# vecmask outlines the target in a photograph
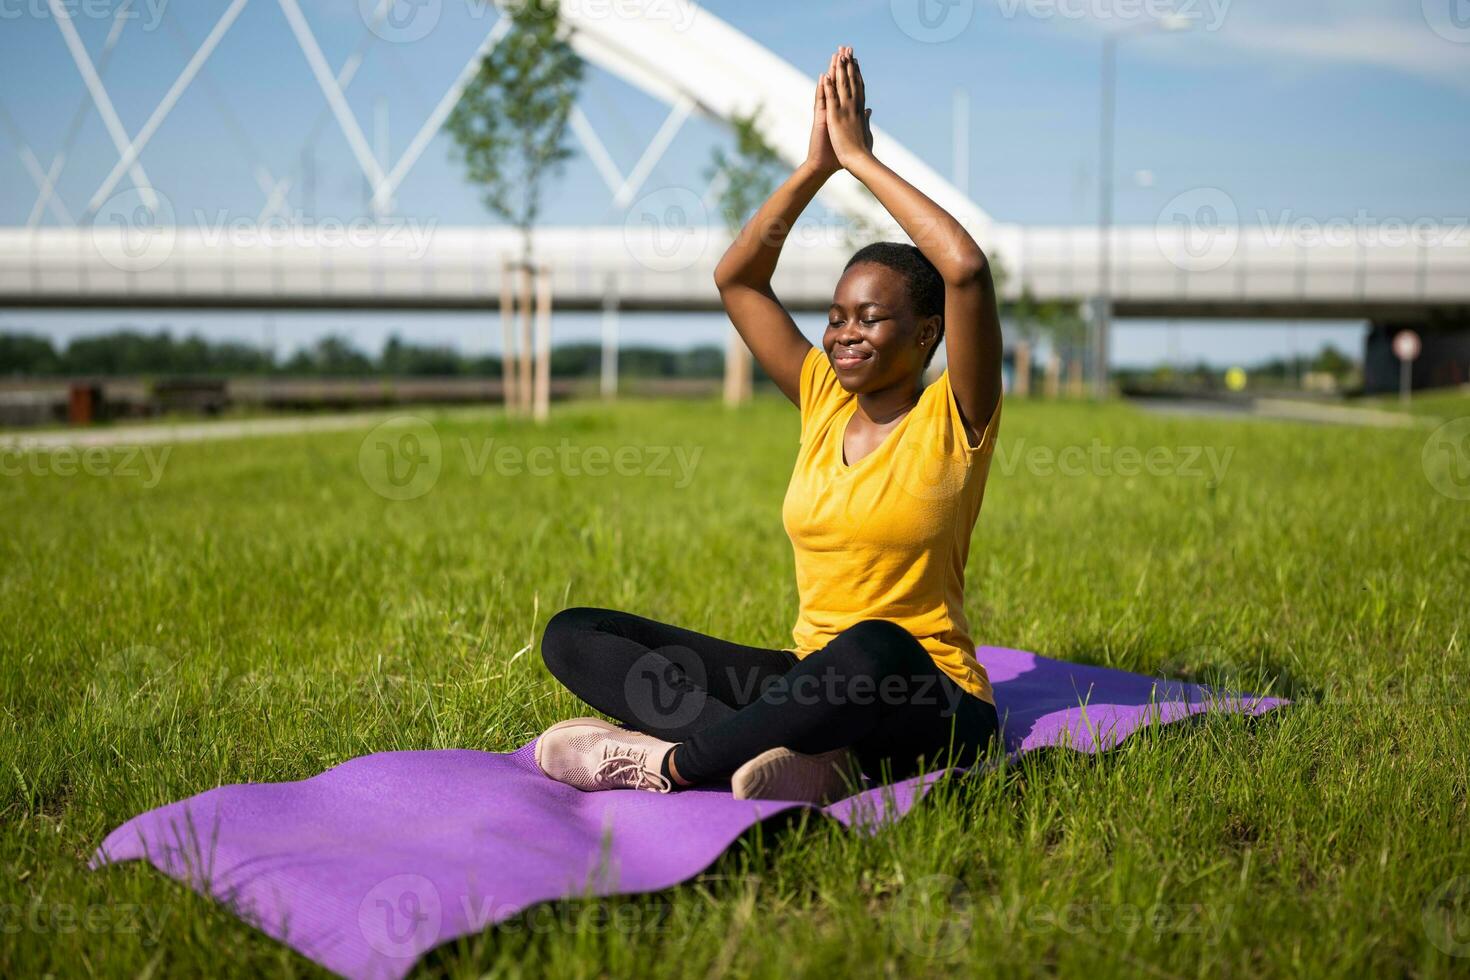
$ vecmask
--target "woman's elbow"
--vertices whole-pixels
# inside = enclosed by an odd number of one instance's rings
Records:
[[[987,256],[979,247],[975,246],[958,252],[949,259],[943,272],[944,276],[949,283],[957,285],[967,285],[985,281],[990,277],[990,264]]]
[[[734,285],[735,280],[732,271],[726,268],[723,261],[715,269],[713,275],[713,281],[715,286],[718,291],[722,292]]]

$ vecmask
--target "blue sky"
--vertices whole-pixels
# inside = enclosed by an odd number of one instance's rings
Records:
[[[1465,182],[1470,163],[1470,5],[1464,0],[1292,0],[1179,0],[1174,9],[1193,19],[1191,31],[1132,37],[1119,47],[1117,220],[1151,225],[1165,202],[1185,189],[1211,185],[1228,191],[1244,216],[1451,220],[1470,211]],[[942,173],[950,171],[952,93],[962,88],[970,97],[970,193],[1000,220],[1065,225],[1095,221],[1099,54],[1103,32],[1137,25],[1164,7],[1162,0],[947,0],[921,0],[951,39],[930,44],[911,36],[916,0],[858,0],[838,4],[757,1],[703,5],[798,67],[815,75],[836,43],[852,43],[863,60],[876,121]],[[304,138],[326,108],[276,0],[250,0],[197,81],[159,130],[140,161],[180,215],[203,212],[254,215],[263,203],[255,169],[298,176],[290,207],[304,208],[299,172]],[[19,156],[16,134],[47,164],[58,150],[86,92],[43,0],[0,0],[0,225],[25,224],[37,194]],[[391,155],[396,157],[495,20],[473,0],[428,0],[440,6],[434,30],[412,43],[372,43],[347,99],[369,135],[378,107],[386,107]],[[228,0],[134,0],[106,74],[107,87],[128,132],[139,129]],[[667,108],[611,76],[592,70],[581,105],[626,173],[662,120]],[[397,195],[397,212],[450,225],[488,221],[442,134],[434,140]],[[314,149],[314,213],[347,219],[365,212],[362,179],[338,127],[328,119]],[[88,109],[58,187],[68,210],[79,215],[117,158],[97,113]],[[623,218],[589,161],[581,155],[565,171],[545,220],[558,224],[619,224]],[[1181,356],[1234,357],[1287,350],[1283,327],[1184,326],[1175,343]],[[338,326],[371,347],[387,329],[460,340],[451,318],[292,317],[276,316],[278,337]],[[305,0],[302,5],[331,65],[340,65],[367,35],[358,0]],[[722,129],[697,119],[686,126],[644,189],[699,180]],[[32,327],[62,337],[115,324],[117,316],[0,311],[0,328]],[[102,47],[120,0],[63,0],[94,58]],[[147,322],[259,338],[262,316],[174,315]],[[630,333],[698,343],[719,337],[719,318],[692,318],[683,324],[630,322]],[[1119,333],[1122,360],[1153,360],[1164,355],[1166,330],[1142,324]],[[1359,330],[1339,324],[1332,335],[1354,345]],[[1315,346],[1322,328],[1302,328],[1302,344]],[[572,335],[595,326],[568,319]]]

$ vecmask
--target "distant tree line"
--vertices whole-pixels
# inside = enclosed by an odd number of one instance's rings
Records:
[[[78,338],[59,348],[44,336],[0,332],[0,376],[51,377],[84,376],[239,376],[246,375],[335,376],[501,376],[501,360],[495,355],[466,355],[449,347],[413,344],[394,334],[375,357],[365,352],[341,335],[329,335],[281,360],[262,348],[231,341],[208,341],[194,334],[177,340],[167,332],[147,333],[127,329],[108,334]],[[619,374],[628,377],[718,378],[724,374],[724,354],[716,345],[674,350],[650,346],[626,346],[619,349]],[[551,373],[557,377],[597,376],[601,368],[601,346],[592,342],[560,345],[552,350]]]
[[[1358,363],[1328,342],[1315,354],[1303,354],[1288,358],[1274,358],[1251,364],[1242,364],[1253,384],[1268,382],[1285,384],[1310,374],[1330,377],[1340,385],[1349,386],[1360,380]],[[1201,361],[1193,365],[1175,365],[1163,364],[1147,368],[1125,368],[1114,371],[1115,378],[1124,386],[1176,385],[1199,388],[1217,388],[1223,386],[1225,369],[1213,366]]]

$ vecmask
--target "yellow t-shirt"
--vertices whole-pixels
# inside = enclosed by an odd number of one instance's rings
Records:
[[[843,459],[844,431],[857,408],[856,396],[842,388],[822,347],[813,347],[803,364],[800,382],[801,445],[783,506],[783,524],[793,544],[800,611],[793,633],[796,655],[802,658],[823,647],[845,629],[870,618],[892,621],[916,637],[942,670],[968,692],[994,703],[988,676],[976,659],[963,606],[963,582],[971,534],[981,506],[1000,417],[999,402],[977,447],[971,449],[947,371],[923,391],[918,403],[873,452],[849,466]]]

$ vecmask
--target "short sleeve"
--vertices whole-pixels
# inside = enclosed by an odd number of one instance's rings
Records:
[[[988,455],[994,452],[1000,422],[1001,410],[1004,399],[1003,393],[999,396],[990,418],[985,425],[976,444],[971,447],[966,431],[964,418],[951,385],[947,369],[934,384],[942,387],[952,429],[959,444],[966,454],[977,454]]]
[[[819,346],[813,346],[805,356],[800,375],[800,393],[801,441],[805,445],[812,433],[819,431],[851,396],[841,385],[823,349]]]

